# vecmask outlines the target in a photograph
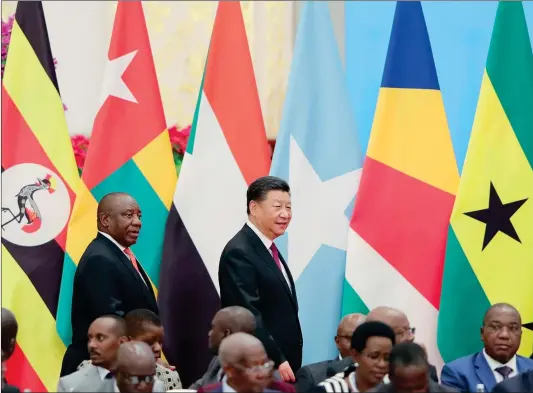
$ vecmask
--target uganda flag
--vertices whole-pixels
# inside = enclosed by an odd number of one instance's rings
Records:
[[[55,322],[66,241],[67,225],[75,197],[74,191],[79,183],[79,177],[68,133],[62,102],[60,96],[41,2],[19,1],[17,7],[2,86],[2,199],[1,203],[2,223],[2,306],[12,310],[18,319],[19,329],[15,353],[7,364],[6,378],[10,384],[36,392],[55,391],[65,348],[55,329]]]
[[[236,1],[219,1],[217,9],[204,73],[192,127],[167,223],[162,265],[159,304],[165,330],[165,352],[169,360],[179,371],[184,386],[188,386],[203,375],[212,357],[208,349],[208,335],[213,317],[220,307],[218,272],[220,256],[225,245],[240,229],[246,221],[246,192],[249,184],[257,178],[268,174],[270,163],[269,150],[240,2]]]
[[[459,181],[459,177],[429,37],[421,3],[416,1],[397,1],[386,61],[368,147],[348,237],[346,272],[343,312],[364,312],[379,306],[389,306],[404,311],[412,326],[416,328],[416,340],[426,345],[430,361],[438,367],[442,362],[437,346],[436,331],[448,225]],[[396,334],[409,334],[406,329]]]
[[[133,196],[143,212],[141,234],[136,244],[130,247],[150,279],[156,293],[159,286],[159,273],[165,226],[177,179],[170,140],[167,128],[141,1],[119,1],[117,5],[101,99],[101,106],[96,116],[78,195],[69,226],[69,239],[67,244],[57,320],[57,328],[66,346],[72,342],[71,309],[74,273],[84,251],[97,234],[97,206],[102,197],[111,192],[124,192]]]
[[[444,360],[450,361],[482,349],[479,333],[484,314],[492,304],[503,302],[510,303],[519,310],[523,323],[533,323],[533,56],[522,2],[502,1],[498,7],[475,118],[458,192],[450,223],[441,298],[438,331],[438,345]],[[520,354],[530,356],[533,345],[533,332],[523,328]]]

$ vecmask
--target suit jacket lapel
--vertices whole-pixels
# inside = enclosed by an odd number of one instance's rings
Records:
[[[297,311],[298,309],[298,305],[296,293],[296,290],[292,275],[286,262],[280,252],[279,256],[291,285],[291,293],[290,293],[296,306]],[[278,271],[279,271],[282,277],[286,284],[286,280],[282,273],[276,266],[277,270]]]
[[[496,383],[496,380],[492,371],[489,366],[489,365],[484,357],[482,352],[475,355],[474,360],[475,372],[479,379],[484,385],[487,390],[490,392]]]
[[[259,238],[246,223],[243,228],[243,229],[252,242],[252,245],[257,254],[261,257],[269,268],[272,269],[284,287],[296,307],[295,299],[283,274],[276,264],[272,256]],[[288,273],[288,268],[285,263],[280,253],[280,259]],[[292,282],[292,276],[290,280],[294,291],[294,285]],[[288,274],[289,278],[290,276],[289,272]]]

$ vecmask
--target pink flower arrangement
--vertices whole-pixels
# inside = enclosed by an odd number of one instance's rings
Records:
[[[2,20],[1,25],[1,32],[2,36],[1,41],[1,75],[3,78],[4,71],[10,40],[12,30],[15,17],[14,14],[8,18],[7,23]]]

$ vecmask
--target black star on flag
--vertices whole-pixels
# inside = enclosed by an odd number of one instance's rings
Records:
[[[533,322],[529,323],[526,323],[522,325],[525,328],[529,330],[533,331]]]
[[[494,186],[491,181],[490,186],[489,207],[485,209],[463,213],[466,215],[486,224],[482,250],[484,250],[498,232],[502,232],[518,242],[521,242],[519,237],[510,219],[527,200],[528,198],[504,204],[502,203],[500,198],[496,191]]]

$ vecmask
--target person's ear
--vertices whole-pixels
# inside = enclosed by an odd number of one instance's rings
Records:
[[[131,340],[130,339],[130,338],[126,336],[122,336],[121,338],[120,336],[119,342],[120,344],[124,343]]]
[[[251,202],[250,200],[249,209],[250,211],[252,216],[256,216],[258,208],[259,207],[257,202],[253,200]]]
[[[99,222],[102,227],[107,228],[110,226],[110,216],[108,213],[104,212],[105,213],[101,213],[98,218]]]

